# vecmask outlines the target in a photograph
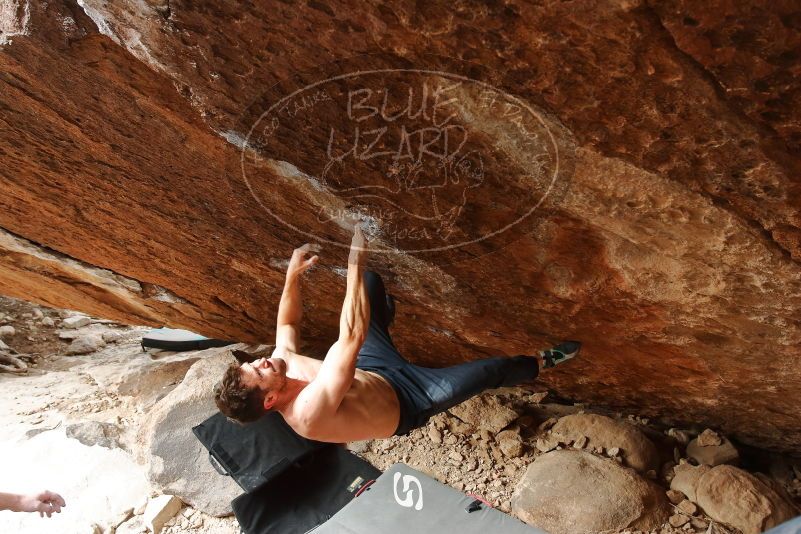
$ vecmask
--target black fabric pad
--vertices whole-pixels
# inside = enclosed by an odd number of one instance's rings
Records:
[[[246,534],[303,534],[325,522],[350,501],[366,482],[376,479],[382,473],[377,468],[351,453],[343,447],[333,445],[314,452],[286,470],[265,486],[253,493],[242,495],[231,502],[233,509],[242,530]]]
[[[274,479],[300,459],[314,451],[332,445],[306,439],[296,434],[278,413],[270,412],[256,422],[243,426],[229,420],[219,412],[192,429],[195,435],[226,474],[230,475],[246,492],[252,492]]]

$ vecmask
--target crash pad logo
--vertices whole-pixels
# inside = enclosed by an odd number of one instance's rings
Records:
[[[412,475],[405,475],[395,472],[393,479],[393,486],[394,498],[399,505],[408,508],[413,508],[418,511],[422,510],[423,506],[423,497],[422,486],[418,478]],[[402,488],[400,490],[403,494],[403,498],[399,497],[399,488],[402,481]],[[415,501],[415,494],[417,498]]]
[[[479,241],[510,229],[531,215],[549,193],[558,174],[559,156],[556,141],[541,114],[522,100],[479,81],[440,71],[385,69],[342,74],[308,84],[275,101],[254,123],[243,145],[242,170],[246,184],[260,205],[280,222],[316,240],[348,246],[350,234],[342,231],[358,219],[372,240],[371,250],[379,252],[424,252],[450,249]]]

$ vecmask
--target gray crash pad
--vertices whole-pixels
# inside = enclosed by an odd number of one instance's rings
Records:
[[[470,534],[485,534],[493,532],[508,534],[548,534],[543,530],[529,526],[515,518],[483,504],[474,504],[476,499],[439,482],[434,479],[403,464],[395,464],[371,485],[324,524],[314,530],[313,534],[407,534],[411,532],[428,532]],[[474,503],[473,512],[466,511]]]

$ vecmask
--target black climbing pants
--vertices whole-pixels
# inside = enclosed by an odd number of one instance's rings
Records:
[[[395,434],[402,435],[413,429],[424,425],[430,417],[462,402],[488,389],[506,386],[512,386],[535,379],[540,371],[536,358],[528,356],[498,357],[470,362],[450,367],[436,369],[423,367],[411,364],[400,355],[389,334],[389,326],[394,316],[394,302],[387,296],[383,282],[377,273],[368,270],[364,275],[365,288],[369,296],[371,317],[367,336],[358,356],[356,367],[382,376],[392,385],[400,402],[400,422]]]

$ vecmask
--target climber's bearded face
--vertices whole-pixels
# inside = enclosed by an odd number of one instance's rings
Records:
[[[286,361],[281,358],[261,358],[251,362],[245,362],[240,366],[241,380],[243,385],[249,388],[255,388],[261,391],[263,395],[265,409],[270,409],[275,403],[286,386],[287,379],[286,376],[287,366]]]
[[[243,363],[240,368],[243,375],[243,384],[252,387],[259,387],[259,389],[272,389],[283,384],[286,380],[286,375],[287,365],[285,360],[281,358],[261,358],[249,363]]]

